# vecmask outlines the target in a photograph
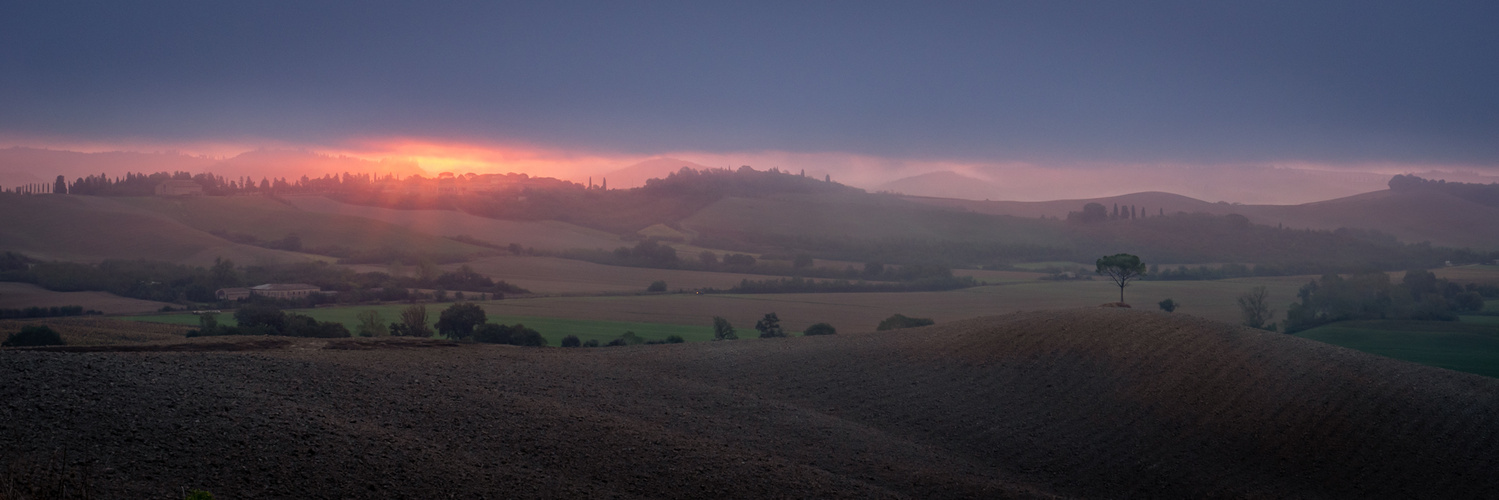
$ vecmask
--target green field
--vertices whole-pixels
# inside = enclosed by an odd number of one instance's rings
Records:
[[[583,341],[597,340],[602,344],[618,337],[628,330],[647,340],[662,340],[671,335],[677,335],[689,342],[712,340],[713,332],[710,324],[688,325],[513,315],[499,315],[487,310],[489,323],[515,324],[520,323],[541,333],[551,346],[559,346],[562,338],[568,335],[575,335]],[[290,310],[286,311],[312,317],[320,321],[337,321],[354,332],[358,324],[357,315],[366,310],[378,311],[386,323],[395,322],[407,304],[378,305]],[[198,316],[190,313],[179,313],[129,317],[124,319],[149,322],[191,325],[199,325]],[[434,327],[439,314],[450,304],[426,304],[429,323]],[[218,323],[233,326],[237,324],[231,313],[218,314]],[[476,302],[487,309],[496,302]]]
[[[1340,322],[1300,332],[1297,336],[1375,354],[1417,363],[1492,377],[1499,377],[1499,317],[1466,316],[1459,322],[1377,320]]]

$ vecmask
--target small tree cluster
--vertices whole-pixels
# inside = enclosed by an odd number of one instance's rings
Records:
[[[816,323],[804,330],[803,334],[804,336],[827,335],[832,335],[836,333],[836,329],[828,323]]]
[[[878,323],[877,330],[880,331],[925,326],[935,324],[934,320],[927,318],[914,318],[905,316],[901,314],[895,314]]]
[[[51,345],[64,345],[65,343],[58,333],[46,325],[33,325],[24,327],[18,332],[10,334],[4,342],[0,342],[0,346],[13,347],[46,346]]]
[[[538,331],[526,327],[522,324],[509,325],[485,323],[476,328],[474,335],[475,340],[483,343],[504,344],[521,346],[542,347],[549,345],[547,341]]]

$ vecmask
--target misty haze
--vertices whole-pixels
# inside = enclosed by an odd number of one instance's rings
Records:
[[[644,3],[91,2],[0,7],[0,499],[171,498],[1483,498],[1499,487],[1499,92],[1499,7],[1385,1],[1297,3]]]

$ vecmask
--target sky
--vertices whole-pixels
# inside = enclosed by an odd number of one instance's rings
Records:
[[[1294,168],[1393,173],[1439,169],[1499,172],[1499,2],[1271,1],[1237,2],[882,2],[878,1],[634,2],[107,2],[0,2],[0,145],[95,151],[167,149],[226,156],[254,148],[297,148],[369,158],[411,157],[430,170],[517,171],[576,179],[663,155],[711,166],[749,165],[824,172],[866,186],[924,172],[950,170],[990,181],[1050,185],[1110,175],[1171,179],[1162,172]],[[1116,189],[1152,188],[1122,180]]]

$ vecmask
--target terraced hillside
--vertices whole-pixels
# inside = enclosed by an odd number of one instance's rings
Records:
[[[918,329],[783,339],[590,349],[546,349],[404,341],[243,341],[248,352],[6,352],[0,356],[0,415],[5,481],[23,485],[50,477],[26,472],[66,451],[63,473],[87,476],[96,493],[108,497],[166,496],[201,487],[222,498],[273,497],[888,497],[1479,497],[1499,487],[1499,380],[1404,363],[1304,340],[1161,313],[1082,308],[982,318]],[[202,349],[232,349],[220,338],[201,344]]]

